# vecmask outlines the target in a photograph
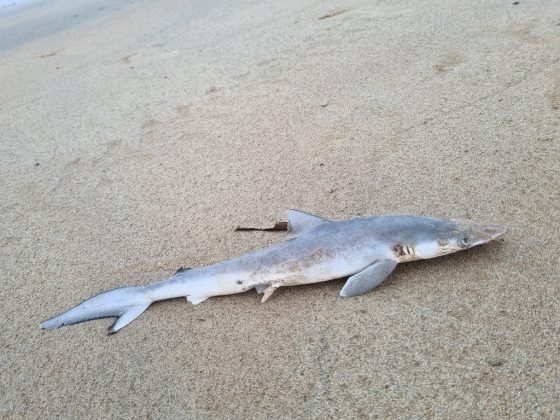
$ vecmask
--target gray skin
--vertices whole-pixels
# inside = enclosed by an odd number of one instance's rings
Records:
[[[469,221],[449,219],[439,219],[416,216],[376,216],[336,222],[291,209],[288,213],[288,237],[286,241],[261,250],[209,266],[178,272],[167,280],[145,286],[119,288],[100,294],[41,324],[41,328],[57,328],[61,326],[104,317],[118,317],[109,329],[110,333],[118,331],[137,317],[155,301],[185,296],[190,303],[198,304],[210,297],[244,292],[254,288],[259,293],[263,294],[262,302],[266,301],[275,290],[281,287],[321,282],[350,276],[339,294],[344,297],[358,296],[376,287],[386,279],[398,263],[431,258],[455,252],[488,242],[504,234],[505,230],[497,226],[477,224]]]

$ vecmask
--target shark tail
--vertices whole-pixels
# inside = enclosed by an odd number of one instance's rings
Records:
[[[101,293],[83,302],[55,317],[41,323],[40,327],[44,329],[54,329],[63,326],[101,318],[115,317],[117,318],[109,328],[107,333],[111,334],[116,332],[130,323],[145,311],[153,301],[147,295],[144,291],[144,286],[138,287],[125,287],[115,289]]]

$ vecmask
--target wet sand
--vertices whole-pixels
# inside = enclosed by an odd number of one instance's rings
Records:
[[[473,418],[560,416],[560,292],[558,255],[560,226],[560,4],[548,1],[420,1],[370,2],[363,0],[346,2],[124,2],[112,3],[55,1],[0,15],[0,189],[1,417],[148,417],[245,418],[406,417]],[[508,235],[494,244],[434,260],[400,265],[383,287],[356,299],[338,297],[343,281],[280,290],[264,305],[254,292],[209,300],[195,307],[180,299],[158,303],[117,335],[104,334],[111,320],[94,321],[52,331],[39,330],[39,322],[105,289],[162,280],[181,266],[203,266],[283,240],[280,232],[234,232],[236,225],[273,225],[291,207],[338,220],[381,213],[406,213],[470,219],[507,226]]]

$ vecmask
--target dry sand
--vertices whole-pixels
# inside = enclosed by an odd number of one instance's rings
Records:
[[[560,415],[560,284],[558,278],[560,237],[560,1],[390,1],[257,1],[222,1],[51,2],[0,14],[0,242],[1,248],[0,417],[308,417],[551,417]],[[507,226],[509,235],[495,244],[448,257],[400,266],[388,282],[373,293],[350,300],[337,297],[343,281],[280,290],[263,306],[255,293],[211,299],[195,307],[180,299],[157,304],[119,334],[106,336],[107,319],[51,331],[39,330],[38,322],[100,291],[123,285],[142,284],[167,277],[179,266],[202,266],[282,240],[282,233],[234,233],[235,225],[273,224],[290,207],[337,219],[388,212],[469,218]]]

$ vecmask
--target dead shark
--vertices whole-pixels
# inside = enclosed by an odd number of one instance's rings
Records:
[[[155,301],[181,297],[196,305],[211,297],[239,293],[254,289],[263,295],[262,302],[266,301],[276,289],[283,287],[322,282],[340,278],[349,277],[339,294],[345,298],[361,295],[377,287],[387,278],[399,263],[432,258],[463,250],[486,243],[503,235],[506,231],[498,226],[478,224],[467,220],[445,219],[404,215],[385,215],[342,221],[333,221],[296,210],[289,210],[288,215],[288,233],[285,241],[261,250],[208,266],[178,271],[170,279],[143,286],[123,287],[101,293],[83,302],[63,313],[40,324],[41,328],[52,329],[67,325],[100,318],[117,317],[107,332],[115,333],[127,325],[141,314]]]

